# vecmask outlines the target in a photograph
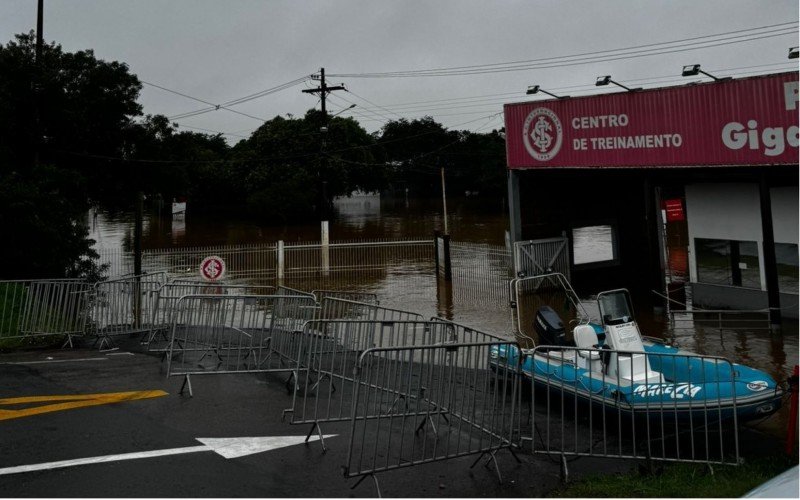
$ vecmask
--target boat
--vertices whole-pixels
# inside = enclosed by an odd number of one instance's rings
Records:
[[[533,328],[539,338],[539,345],[531,349],[497,346],[490,351],[490,365],[496,370],[520,366],[524,379],[532,382],[541,389],[583,401],[627,416],[696,421],[700,424],[736,418],[739,423],[772,415],[780,408],[784,390],[772,377],[762,371],[713,356],[700,355],[671,346],[658,339],[642,336],[634,317],[630,293],[623,288],[599,293],[596,299],[601,320],[593,321],[584,315],[571,330],[574,341],[568,342],[564,324],[556,312],[546,304],[536,311]],[[558,281],[566,281],[560,274]]]

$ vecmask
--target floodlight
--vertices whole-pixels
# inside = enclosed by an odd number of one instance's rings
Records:
[[[605,75],[597,78],[595,86],[605,86],[612,83],[624,89],[629,92],[633,92],[642,90],[642,87],[634,88],[630,88],[623,85],[613,80],[610,75]]]
[[[689,65],[683,66],[682,73],[683,77],[691,76],[695,76],[701,74],[705,75],[711,78],[716,81],[724,81],[731,80],[731,77],[716,77],[700,69],[702,65],[698,64]]]
[[[539,85],[532,85],[534,86],[529,86],[526,92],[527,95],[537,94],[537,93],[541,92],[555,98],[560,99],[564,99],[570,96],[558,96],[548,91],[541,89]]]
[[[797,59],[798,57],[798,47],[791,47],[789,50],[788,58],[791,59]]]

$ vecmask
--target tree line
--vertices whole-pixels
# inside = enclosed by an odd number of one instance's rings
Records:
[[[191,211],[232,211],[267,224],[285,224],[330,214],[332,198],[356,191],[399,190],[412,196],[426,197],[440,194],[439,168],[446,168],[448,192],[478,192],[484,196],[501,196],[505,188],[505,143],[502,130],[483,133],[449,130],[431,118],[390,121],[371,135],[354,118],[328,117],[313,108],[301,117],[279,115],[265,122],[247,138],[230,145],[222,135],[186,131],[163,115],[144,115],[138,99],[143,84],[123,62],[98,60],[91,49],[69,53],[56,43],[45,43],[38,62],[33,31],[0,46],[0,224],[8,238],[0,248],[0,278],[84,276],[98,273],[85,218],[91,205],[131,208],[137,191],[166,200],[188,198]]]

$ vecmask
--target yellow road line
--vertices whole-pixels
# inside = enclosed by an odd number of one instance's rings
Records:
[[[140,391],[79,395],[34,396],[0,399],[0,405],[13,405],[31,403],[53,402],[57,403],[15,410],[0,409],[0,421],[77,408],[117,403],[128,401],[153,398],[168,395],[164,390],[150,390],[148,391]]]

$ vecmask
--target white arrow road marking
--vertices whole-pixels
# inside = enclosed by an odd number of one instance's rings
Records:
[[[228,459],[235,458],[299,444],[305,442],[305,436],[276,436],[272,437],[205,438],[196,438],[203,444],[198,446],[176,448],[102,456],[10,467],[0,469],[0,475],[4,475],[101,463],[193,453],[199,452],[212,451]],[[337,435],[325,435],[326,440]],[[319,439],[316,435],[309,440]]]

